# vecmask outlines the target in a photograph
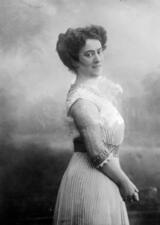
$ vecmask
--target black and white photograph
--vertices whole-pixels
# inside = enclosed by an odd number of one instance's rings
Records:
[[[0,0],[0,137],[0,225],[160,225],[160,29],[160,2],[155,0],[22,0]]]

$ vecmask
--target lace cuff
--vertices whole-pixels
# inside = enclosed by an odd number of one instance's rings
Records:
[[[104,161],[108,160],[110,157],[110,153],[108,151],[104,151],[98,154],[98,155],[91,158],[91,159],[93,163],[96,168],[101,167],[101,165],[102,165]]]
[[[108,150],[102,152],[96,156],[94,157],[92,157],[92,161],[95,167],[98,168],[102,168],[104,165],[105,164],[109,162],[113,157],[118,157],[118,152],[119,146],[117,145],[107,144],[107,149],[110,151],[106,151]]]
[[[114,153],[110,153],[108,157],[101,163],[97,166],[97,168],[101,168],[106,164],[114,157],[113,154]]]

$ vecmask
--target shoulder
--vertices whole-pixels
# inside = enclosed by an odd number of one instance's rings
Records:
[[[73,104],[74,103],[79,99],[81,98],[85,98],[86,96],[86,94],[85,94],[83,89],[79,88],[73,88],[72,85],[67,94],[66,103],[68,111],[69,109]]]
[[[79,87],[77,88],[75,88],[71,86],[70,90],[69,90],[67,95],[66,104],[68,115],[70,114],[70,111],[73,106],[76,102],[76,105],[78,105],[78,107],[83,107],[87,109],[87,107],[85,102],[87,102],[89,104],[96,104],[96,102],[92,94],[93,93],[90,93],[87,89]],[[84,102],[80,104],[79,102]]]
[[[82,98],[78,99],[79,100],[75,102],[75,105],[74,103],[71,109],[72,113],[73,114],[89,115],[91,116],[97,114],[99,112],[98,109],[95,104],[90,101],[86,99],[80,99]]]
[[[70,113],[72,117],[73,117],[75,121],[83,127],[86,125],[91,125],[99,123],[100,118],[99,111],[96,105],[90,101],[86,99],[78,99],[72,106],[70,110]]]

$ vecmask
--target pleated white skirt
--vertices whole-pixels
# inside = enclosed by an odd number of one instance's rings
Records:
[[[59,190],[56,203],[54,215],[54,225],[129,225],[129,222],[125,204],[120,195],[117,185],[113,182],[106,176],[94,167],[90,161],[86,153],[75,152],[72,157],[62,179]]]

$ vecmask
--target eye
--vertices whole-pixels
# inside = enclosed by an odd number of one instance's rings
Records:
[[[85,56],[89,58],[93,56],[95,54],[93,53],[95,52],[89,51],[85,53]]]
[[[101,48],[97,50],[97,54],[101,54],[102,52],[102,48]]]

